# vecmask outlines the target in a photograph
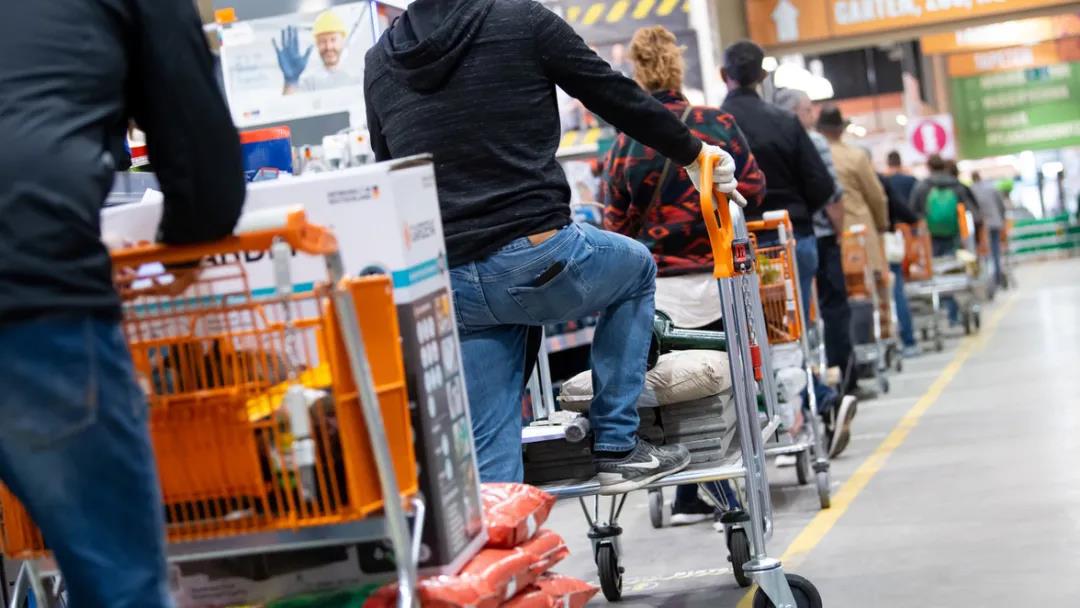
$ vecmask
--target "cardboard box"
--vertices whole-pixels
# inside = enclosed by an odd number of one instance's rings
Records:
[[[249,184],[244,212],[303,205],[310,221],[334,229],[348,274],[386,273],[392,277],[402,339],[416,441],[421,491],[426,504],[422,569],[429,573],[457,571],[485,542],[473,441],[443,237],[433,166],[426,156],[319,174]],[[150,199],[143,202],[106,208],[102,214],[102,234],[111,242],[153,240],[161,215],[161,202]],[[243,256],[249,283],[256,295],[270,295],[276,291],[269,253],[253,252]],[[295,255],[290,268],[295,289],[302,290],[327,277],[323,259]],[[392,571],[381,542],[361,550],[361,561],[381,560]]]

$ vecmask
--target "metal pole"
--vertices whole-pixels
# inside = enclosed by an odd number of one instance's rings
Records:
[[[340,284],[344,274],[343,264],[339,253],[326,255],[327,270],[333,287],[332,292],[341,332],[348,355],[351,371],[359,393],[361,409],[364,417],[383,496],[385,527],[393,548],[399,581],[399,608],[412,608],[418,604],[416,593],[417,565],[412,559],[412,546],[405,508],[402,503],[393,461],[384,431],[378,397],[367,356],[353,296]]]

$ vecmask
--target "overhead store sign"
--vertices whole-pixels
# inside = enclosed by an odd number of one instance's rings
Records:
[[[1032,68],[1054,64],[1080,60],[1080,36],[1058,40],[1042,42],[1028,46],[1016,46],[983,51],[950,55],[948,59],[948,71],[950,76],[956,77],[971,76],[985,73],[1009,71],[1025,68]]]
[[[961,29],[953,31],[923,36],[920,42],[921,49],[924,54],[945,54],[961,52],[991,50],[1015,45],[1019,42],[1034,43],[1053,40],[1071,36],[1080,36],[1080,13],[1015,20]]]
[[[965,158],[978,158],[1016,153],[1027,150],[1052,149],[1080,145],[1080,89],[1080,62],[1073,62],[951,79],[952,107],[960,149]]]
[[[748,26],[752,39],[766,46],[788,45],[843,36],[891,31],[945,22],[953,22],[1044,7],[1070,4],[1074,0],[746,0]]]

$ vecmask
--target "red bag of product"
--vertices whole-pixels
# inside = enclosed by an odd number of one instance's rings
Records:
[[[546,520],[555,501],[554,497],[533,486],[511,483],[486,483],[481,486],[482,505],[488,534],[487,547],[505,549],[513,548],[532,537]]]
[[[419,603],[425,608],[495,608],[502,603],[503,598],[479,579],[456,576],[438,576],[421,579],[418,584]],[[398,600],[398,587],[396,583],[382,587],[365,601],[364,608],[396,608]]]
[[[476,579],[484,587],[492,591],[498,598],[500,602],[511,599],[516,593],[532,583],[541,572],[532,569],[535,559],[531,554],[515,549],[483,549],[480,553],[467,563],[460,573],[459,577]]]
[[[539,577],[534,585],[545,592],[555,601],[555,605],[564,608],[583,608],[588,602],[600,589],[584,581],[563,575],[549,573]]]
[[[539,588],[531,585],[502,606],[505,608],[560,608],[552,597]]]
[[[531,570],[538,574],[546,572],[563,560],[570,552],[561,536],[551,530],[542,529],[534,537],[520,546],[518,550],[529,554],[533,560]]]

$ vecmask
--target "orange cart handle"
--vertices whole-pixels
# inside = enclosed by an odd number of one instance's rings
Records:
[[[748,221],[747,226],[749,232],[761,232],[771,230],[776,230],[783,226],[785,227],[789,236],[794,236],[793,224],[790,218],[790,213],[786,210],[778,210],[776,211],[766,212],[760,220]]]
[[[276,210],[280,220],[270,211],[259,214],[258,220],[275,223],[271,227],[244,230],[245,217],[241,219],[240,233],[213,242],[174,246],[162,244],[145,244],[111,251],[113,264],[119,266],[136,266],[149,263],[174,264],[187,263],[214,255],[269,250],[275,241],[280,239],[286,242],[295,250],[310,255],[324,255],[336,252],[338,248],[336,237],[326,228],[308,222],[306,215],[302,208]]]
[[[732,278],[735,274],[732,247],[734,235],[727,196],[714,190],[714,170],[720,159],[716,156],[706,155],[703,151],[698,160],[701,164],[702,186],[700,196],[700,201],[714,259],[714,278]]]

